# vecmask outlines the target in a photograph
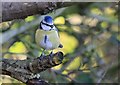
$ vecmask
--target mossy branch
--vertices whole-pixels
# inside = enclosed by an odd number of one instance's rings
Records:
[[[53,67],[62,63],[63,58],[63,54],[62,52],[58,52],[52,55],[53,56],[47,55],[48,56],[43,56],[43,58],[37,57],[39,58],[32,59],[20,60],[6,59],[2,59],[1,64],[0,66],[2,67],[1,70],[2,70],[2,74],[4,75],[8,75],[24,83],[28,83],[29,82],[30,84],[30,81],[36,81],[34,78],[34,77],[36,74],[41,72],[49,68]],[[38,79],[37,79],[38,81],[40,80]],[[41,82],[43,82],[42,80]]]

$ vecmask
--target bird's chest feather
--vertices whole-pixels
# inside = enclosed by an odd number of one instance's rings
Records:
[[[54,30],[50,31],[46,31],[38,29],[36,32],[36,40],[37,44],[41,46],[41,47],[49,50],[49,49],[53,49],[57,48],[60,43],[59,41],[59,37],[57,31]]]

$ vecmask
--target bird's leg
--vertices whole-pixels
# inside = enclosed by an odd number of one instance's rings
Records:
[[[52,57],[53,55],[53,51],[51,51],[49,55]]]
[[[44,55],[45,50],[44,48],[40,56],[40,59],[44,59],[43,58],[45,54]]]
[[[53,50],[52,50],[49,55],[49,59],[51,63],[52,63],[52,62]]]

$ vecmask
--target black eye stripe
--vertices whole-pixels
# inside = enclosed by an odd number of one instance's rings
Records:
[[[42,22],[41,23],[47,26],[50,26],[52,29],[54,26],[55,25],[50,25],[46,23]]]

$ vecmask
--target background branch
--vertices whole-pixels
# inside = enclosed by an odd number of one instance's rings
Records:
[[[40,21],[41,21],[44,16],[41,16],[31,22],[26,23],[19,28],[13,30],[9,30],[1,34],[0,35],[0,39],[2,39],[2,41],[0,41],[0,44],[2,44],[6,42],[17,35],[21,33],[26,32],[26,30],[34,29],[34,26],[38,25]],[[66,8],[62,8],[55,11],[57,12],[53,15],[55,16],[52,16],[53,18],[57,16],[62,13],[65,9]]]
[[[28,16],[32,15],[39,14],[41,15],[46,14],[53,11],[54,10],[59,8],[68,6],[73,5],[73,3],[69,3],[57,2],[28,2],[30,3],[26,2],[20,2],[22,3],[16,2],[3,2],[2,5],[2,21],[7,21],[15,19],[23,19],[27,17]]]

